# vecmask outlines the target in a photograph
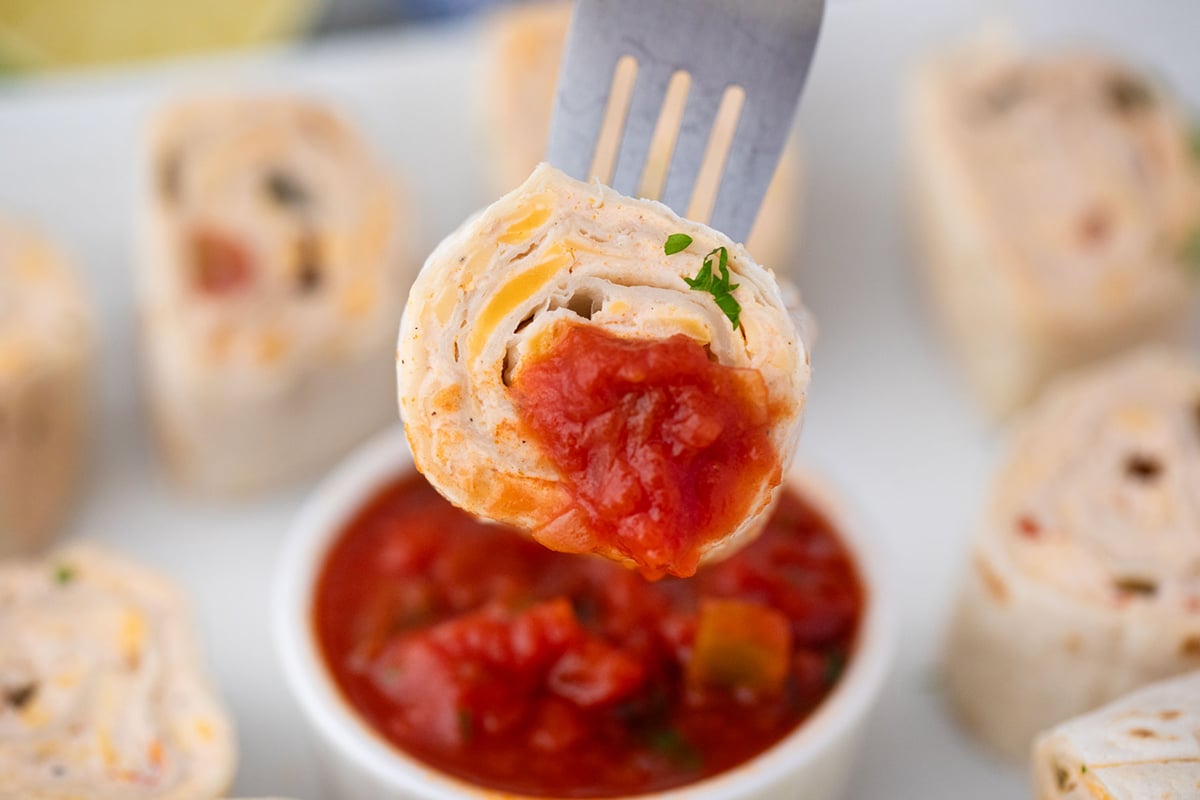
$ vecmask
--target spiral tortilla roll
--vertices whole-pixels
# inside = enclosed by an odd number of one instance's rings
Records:
[[[1189,121],[1168,92],[1128,66],[1102,56],[1070,51],[1026,56],[996,41],[961,49],[929,64],[917,78],[912,105],[914,179],[927,285],[937,313],[975,391],[991,410],[1002,415],[1028,402],[1057,373],[1141,342],[1177,340],[1183,335],[1200,254],[1200,171],[1189,143]]]
[[[524,528],[553,550],[595,552],[654,573],[691,574],[698,560],[719,559],[756,535],[798,439],[809,373],[806,348],[771,272],[754,263],[744,249],[707,227],[679,218],[662,204],[626,198],[603,186],[576,181],[543,164],[524,183],[446,239],[431,255],[415,284],[402,321],[398,351],[400,408],[417,467],[452,502],[476,515]],[[715,492],[741,481],[738,497],[729,499],[735,519],[690,555],[646,557],[627,526],[610,542],[590,535],[607,501],[573,495],[573,486],[586,479],[623,481],[621,490],[642,497],[618,515],[631,520],[646,512],[645,498],[681,490],[686,501],[700,488],[659,484],[644,460],[682,459],[656,451],[662,429],[655,429],[636,453],[632,445],[614,455],[598,444],[587,456],[586,477],[575,476],[548,455],[555,442],[536,436],[516,399],[524,380],[579,332],[630,353],[631,377],[609,364],[577,377],[591,387],[556,399],[552,409],[569,414],[628,378],[614,404],[649,402],[639,388],[666,379],[662,360],[635,368],[641,349],[677,345],[699,351],[699,360],[736,384],[731,391],[746,401],[744,422],[765,439],[759,455],[770,459],[756,476],[718,459],[700,479]],[[710,293],[689,288],[685,278],[698,274],[704,257],[725,247],[734,297],[742,308],[737,329]],[[664,244],[671,234],[686,234],[694,240],[684,252],[665,255]],[[658,388],[673,398],[689,391],[682,383]],[[634,436],[630,422],[616,434]],[[686,396],[671,413],[686,411]],[[587,428],[588,418],[570,424]]]
[[[88,374],[92,352],[90,320],[83,293],[61,256],[39,234],[0,220],[0,555],[31,551],[45,544],[59,529],[72,505],[85,448],[89,397]]]
[[[571,16],[571,3],[560,0],[513,5],[499,10],[487,18],[487,45],[481,82],[484,127],[491,140],[490,160],[496,192],[507,192],[521,183],[545,156],[556,82]],[[787,276],[796,266],[801,216],[801,160],[796,142],[789,142],[766,194],[758,216],[745,244],[756,261]],[[645,170],[651,174],[665,173],[667,152],[652,148]],[[715,123],[719,129],[736,123],[738,117],[725,115]]]
[[[999,470],[951,628],[946,657],[948,692],[963,721],[984,740],[1015,758],[1027,755],[1032,735],[1147,682],[1200,667],[1200,370],[1178,356],[1149,350],[1055,383],[1016,431],[1006,460]]]
[[[43,559],[0,563],[0,748],[0,796],[44,800],[207,800],[222,795],[231,780],[234,760],[233,734],[228,718],[205,677],[185,601],[176,587],[159,575],[93,547],[72,546]]]
[[[390,376],[395,330],[412,273],[404,253],[405,235],[396,195],[382,168],[348,124],[316,102],[276,96],[189,99],[165,110],[157,120],[151,146],[152,177],[139,278],[150,401],[169,463],[183,483],[203,491],[226,494],[266,488],[315,471],[395,416]]]
[[[1193,674],[1144,687],[1106,706],[1057,727],[1039,737],[1033,753],[1033,778],[1036,800],[1184,800],[1195,797],[1200,789],[1200,743],[1195,732],[1200,729],[1200,673]]]

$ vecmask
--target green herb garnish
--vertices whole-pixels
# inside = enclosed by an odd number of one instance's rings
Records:
[[[693,238],[687,234],[679,233],[669,235],[664,245],[664,251],[666,255],[672,255],[684,250],[692,244]]]
[[[1190,141],[1192,153],[1196,159],[1200,159],[1200,125],[1192,128],[1190,135]]]
[[[702,267],[695,278],[683,278],[692,290],[708,292],[713,296],[717,305],[729,319],[734,329],[738,329],[741,306],[731,293],[740,286],[730,283],[730,276],[727,264],[728,260],[727,249],[723,246],[715,249],[706,255]],[[713,256],[718,256],[717,271],[720,275],[714,275],[713,264]]]
[[[66,585],[73,581],[75,577],[75,571],[69,564],[61,564],[57,566],[54,575],[55,581],[61,585]]]
[[[837,683],[845,669],[846,661],[846,654],[840,650],[831,650],[826,656],[823,677],[827,686],[831,686]]]
[[[273,200],[281,206],[298,207],[306,205],[309,200],[309,195],[306,189],[289,173],[279,170],[272,170],[267,174],[264,185],[267,192]]]
[[[1086,764],[1082,764],[1084,765],[1081,765],[1081,774],[1086,774],[1087,772],[1087,768]]]
[[[661,728],[651,732],[647,738],[647,744],[655,751],[664,756],[676,765],[689,770],[699,770],[703,764],[701,753],[676,730],[672,728]]]
[[[1181,257],[1186,267],[1196,274],[1200,276],[1200,227],[1197,227],[1189,236],[1185,242],[1181,253]]]

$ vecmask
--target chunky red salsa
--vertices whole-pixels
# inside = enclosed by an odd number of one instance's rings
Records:
[[[770,438],[771,421],[765,385],[759,371],[727,367],[711,360],[705,346],[681,334],[656,342],[621,339],[591,326],[569,325],[547,353],[521,366],[510,388],[520,417],[548,458],[564,476],[575,505],[587,520],[597,553],[634,560],[647,577],[693,575],[704,546],[731,533],[745,519],[764,482],[778,476],[781,462]]]
[[[318,580],[314,609],[315,631],[329,671],[349,702],[382,737],[430,765],[474,784],[534,796],[607,797],[664,790],[728,770],[766,750],[796,727],[834,687],[853,645],[864,599],[855,566],[828,522],[797,494],[785,491],[762,537],[728,560],[702,569],[693,579],[650,581],[605,559],[555,553],[505,527],[480,523],[442,499],[419,475],[391,484],[374,498],[335,540]]]

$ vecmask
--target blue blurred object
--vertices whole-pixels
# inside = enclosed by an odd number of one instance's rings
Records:
[[[513,0],[394,0],[402,18],[415,20],[443,18],[470,14],[489,8],[511,3]]]

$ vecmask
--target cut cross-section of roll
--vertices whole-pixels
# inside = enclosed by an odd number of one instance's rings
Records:
[[[0,797],[48,800],[209,800],[226,792],[233,773],[234,747],[230,721],[205,677],[185,601],[175,586],[157,574],[93,547],[73,546],[41,559],[0,562],[0,749]]]
[[[81,288],[60,255],[40,236],[13,223],[0,221],[0,555],[31,551],[46,543],[57,532],[71,506],[84,450],[89,397],[88,374],[92,352],[89,314]]]
[[[317,470],[394,416],[394,393],[388,382],[396,327],[411,277],[395,194],[385,172],[348,124],[314,101],[264,96],[186,101],[167,109],[156,122],[151,149],[152,177],[140,274],[149,395],[168,460],[184,483],[208,492],[228,493],[265,488]]]
[[[483,61],[483,79],[479,82],[485,119],[483,127],[491,141],[490,161],[497,193],[506,192],[523,182],[535,166],[545,158],[557,78],[570,22],[572,4],[566,0],[554,0],[505,6],[486,18],[488,46]],[[796,142],[789,142],[765,196],[758,217],[745,243],[754,260],[786,276],[794,272],[801,219],[801,160]],[[665,175],[670,149],[652,148],[644,172],[654,175]],[[715,123],[718,130],[736,124],[737,115],[725,114]],[[682,117],[682,103],[669,106],[667,116]]]
[[[699,562],[728,554],[758,533],[799,436],[809,372],[805,344],[772,273],[754,263],[743,248],[709,228],[680,218],[661,204],[624,197],[603,186],[579,182],[544,164],[522,185],[446,239],[431,255],[410,294],[397,346],[400,407],[417,466],[448,499],[475,515],[521,527],[551,549],[599,554],[641,568],[647,575],[691,575]]]
[[[1016,431],[1006,460],[999,470],[949,636],[946,667],[949,695],[966,724],[986,741],[1018,759],[1027,755],[1032,735],[1147,682],[1200,667],[1200,369],[1178,356],[1152,351],[1135,354],[1054,384]]]
[[[1074,52],[1025,55],[996,41],[958,50],[928,65],[917,81],[912,104],[914,171],[927,280],[935,308],[976,392],[993,411],[1003,414],[1027,402],[1057,373],[1144,341],[1174,341],[1183,333],[1200,261],[1200,168],[1189,142],[1189,119],[1165,89],[1126,65],[1098,55]]]
[[[1039,737],[1034,750],[1032,771],[1036,800],[1189,800],[1200,795],[1200,703],[1200,673],[1195,673],[1145,687],[1102,708],[1065,723]]]

